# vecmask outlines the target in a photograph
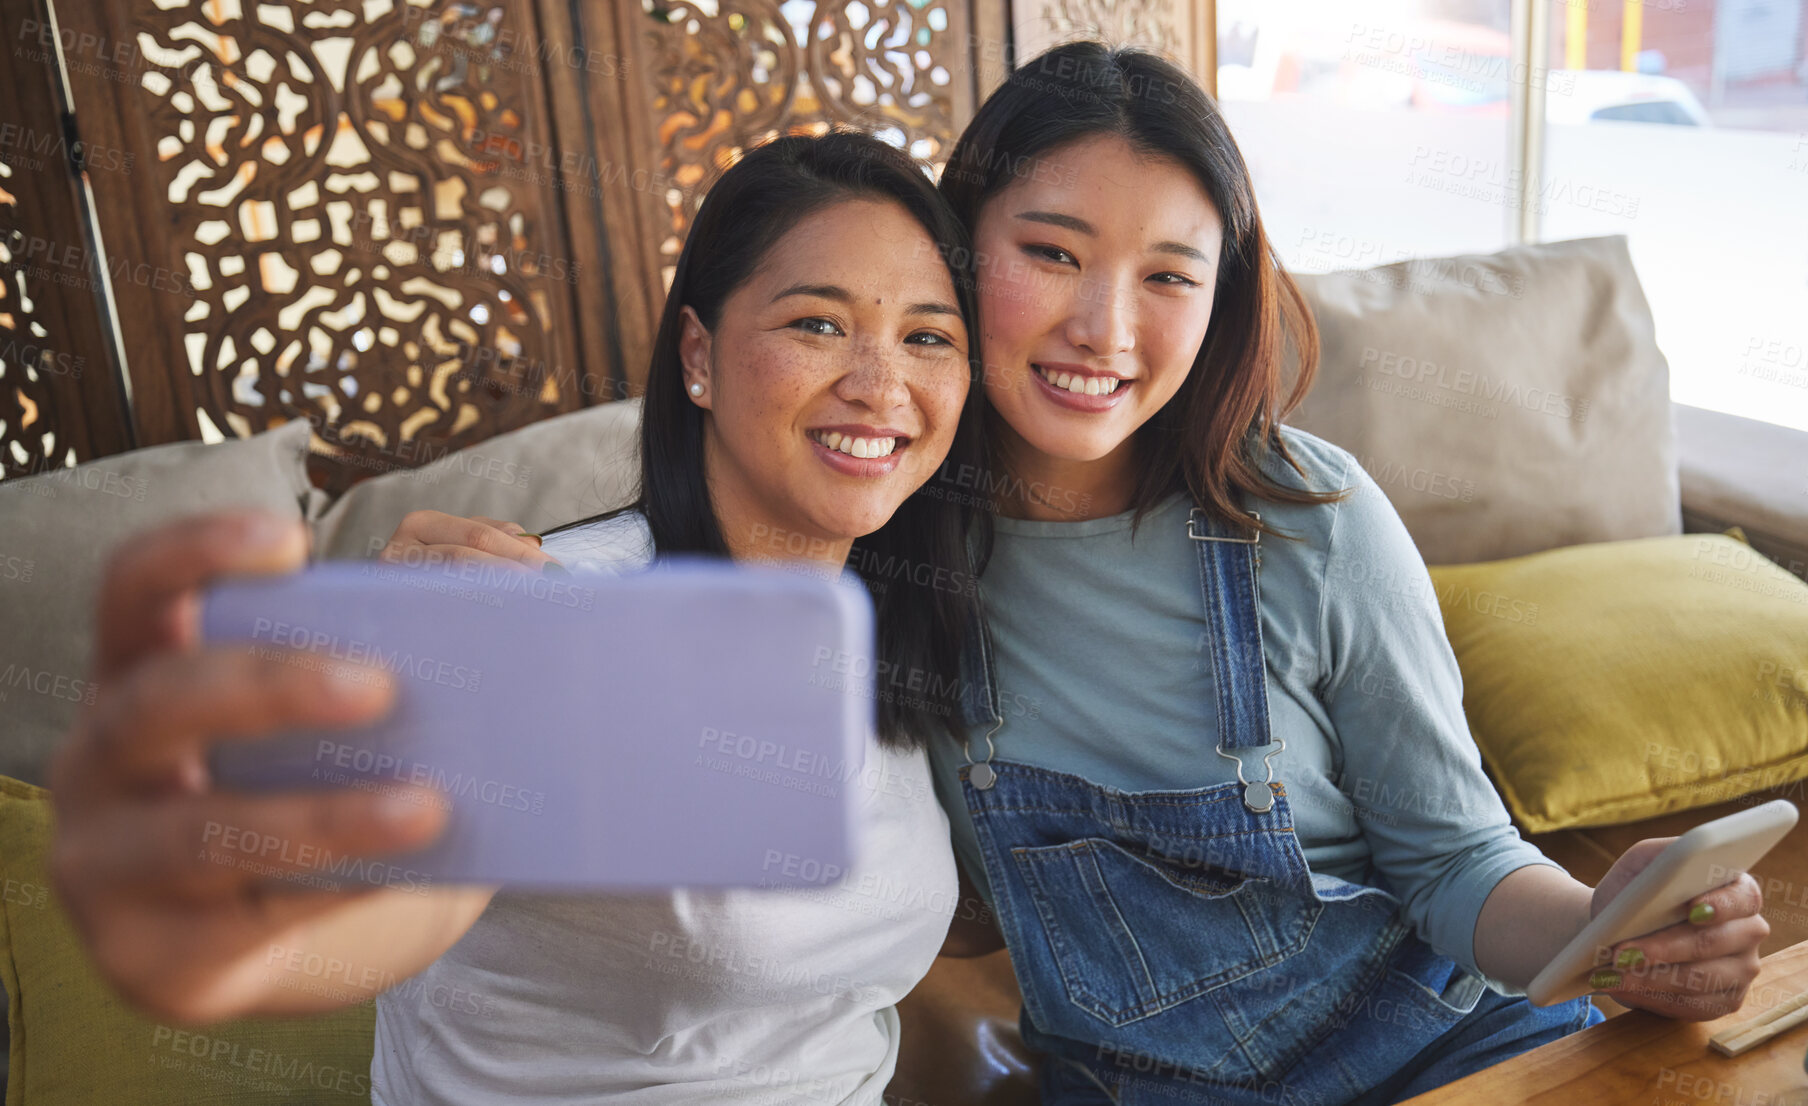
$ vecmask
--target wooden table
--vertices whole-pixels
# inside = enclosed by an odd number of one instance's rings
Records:
[[[1531,1103],[1558,1106],[1688,1106],[1697,1102],[1730,1106],[1808,1106],[1808,1072],[1804,1072],[1804,1055],[1808,1050],[1808,1025],[1797,1027],[1733,1059],[1712,1051],[1707,1042],[1717,1030],[1748,1020],[1808,989],[1808,941],[1766,957],[1742,1009],[1727,1018],[1706,1022],[1683,1022],[1632,1011],[1410,1100],[1413,1106],[1489,1103]]]

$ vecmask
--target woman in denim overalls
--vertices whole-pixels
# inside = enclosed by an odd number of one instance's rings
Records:
[[[970,627],[961,690],[967,748],[932,747],[938,786],[971,882],[985,885],[1022,991],[1024,1039],[1043,1054],[1046,1103],[1387,1103],[1422,1092],[1601,1019],[1587,998],[1538,1009],[1515,994],[1663,844],[1642,841],[1591,891],[1516,838],[1462,725],[1460,686],[1424,569],[1391,507],[1347,452],[1279,423],[1303,396],[1317,351],[1311,320],[1265,239],[1243,163],[1217,109],[1182,71],[1147,54],[1075,42],[1025,62],[979,111],[944,169],[942,189],[973,232],[992,465],[972,481],[995,501],[997,534],[978,537],[987,622]],[[1616,964],[1590,982],[1623,1003],[1682,1018],[1716,1017],[1740,1005],[1766,931],[1748,876],[1706,896],[1707,916],[1616,949]],[[1301,604],[1411,642],[1378,671],[1362,727],[1335,726],[1319,683],[1347,687],[1352,658],[1328,655],[1361,635],[1298,632]],[[1350,780],[1343,762],[1390,763],[1434,797],[1442,779],[1463,803],[1424,819],[1425,840],[1383,822],[1387,805],[1357,791],[1400,779]],[[1310,869],[1299,829],[1332,823],[1349,814],[1332,845],[1364,851],[1329,867],[1369,873],[1358,882]],[[1144,674],[1182,663],[1169,643],[1183,624],[1200,625],[1196,673],[1151,682]],[[1375,705],[1394,693],[1418,712],[1416,727],[1392,731]],[[1305,365],[1290,393],[1282,387],[1282,351],[1290,342]],[[1404,615],[1348,596],[1366,587],[1407,605]],[[983,951],[987,934],[955,934],[947,951]],[[1275,594],[1262,601],[1261,550],[1267,547]],[[1097,545],[1123,529],[1143,545]],[[1264,643],[1264,618],[1285,632]],[[1001,661],[1020,684],[999,686]]]

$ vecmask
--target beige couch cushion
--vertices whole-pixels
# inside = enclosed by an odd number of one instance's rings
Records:
[[[295,419],[281,427],[247,439],[212,444],[180,443],[141,449],[50,473],[0,483],[0,670],[0,774],[42,785],[50,750],[94,692],[89,680],[94,594],[108,555],[125,536],[186,514],[228,507],[257,507],[302,519],[312,494],[305,465],[309,425]]]
[[[1510,248],[1494,254],[1408,261],[1365,271],[1295,275],[1314,310],[1323,344],[1319,379],[1289,422],[1350,450],[1386,491],[1428,563],[1461,563],[1506,558],[1568,545],[1680,533],[1679,490],[1666,361],[1654,342],[1652,316],[1634,271],[1624,235]]]
[[[394,472],[360,482],[313,521],[315,559],[366,559],[374,555],[408,512],[424,509],[517,522],[533,532],[619,507],[634,498],[638,477],[639,399],[610,403],[543,420],[448,455],[416,470]]]

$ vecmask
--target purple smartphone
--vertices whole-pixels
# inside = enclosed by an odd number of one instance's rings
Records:
[[[222,831],[214,848],[252,864],[286,857],[319,872],[318,885],[368,886],[463,882],[596,889],[820,885],[836,881],[849,867],[854,790],[873,745],[873,615],[865,590],[854,584],[720,562],[672,562],[631,576],[562,579],[493,570],[408,568],[376,563],[326,563],[284,578],[222,582],[205,594],[201,632],[210,643],[238,642],[255,651],[300,649],[296,663],[330,665],[353,662],[384,668],[397,688],[395,708],[377,724],[215,744],[209,758],[219,785],[244,790],[429,785],[451,809],[447,830],[432,846],[402,857],[360,858],[308,855],[268,836]]]

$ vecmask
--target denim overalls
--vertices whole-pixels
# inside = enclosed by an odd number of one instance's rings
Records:
[[[1199,552],[1220,755],[1236,761],[1239,781],[1192,790],[1127,792],[993,756],[993,736],[1001,726],[991,642],[982,620],[972,628],[963,660],[962,713],[967,727],[988,726],[985,760],[961,768],[962,793],[973,820],[998,919],[1023,996],[1022,1031],[1027,1044],[1045,1054],[1043,1103],[1385,1103],[1429,1089],[1602,1019],[1586,998],[1544,1009],[1488,990],[1483,980],[1436,953],[1399,920],[1399,900],[1388,891],[1309,872],[1275,760],[1285,743],[1271,740],[1257,577],[1258,543],[1195,508],[1187,524]]]

